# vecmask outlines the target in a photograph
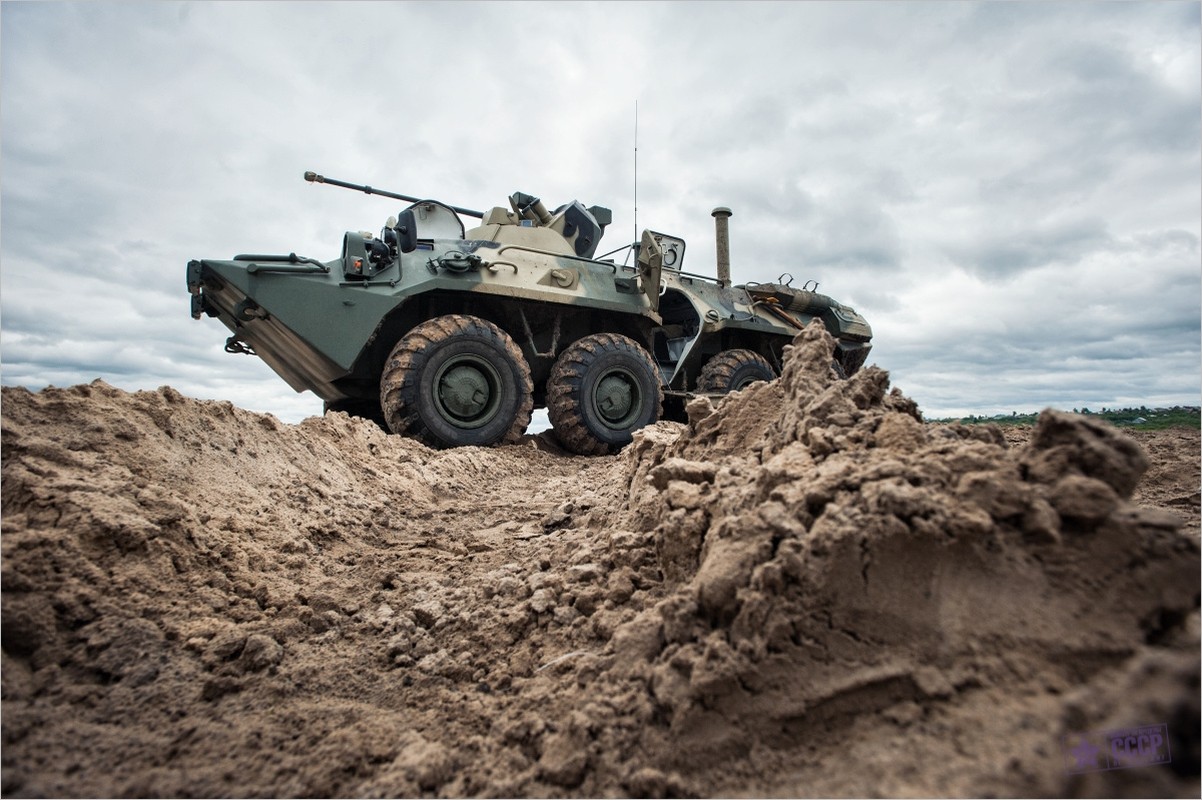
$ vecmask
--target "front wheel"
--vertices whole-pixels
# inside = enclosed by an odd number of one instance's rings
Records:
[[[632,339],[622,335],[605,333],[588,336],[572,344],[560,355],[551,371],[547,386],[548,416],[558,438],[570,450],[581,455],[599,455],[615,452],[632,440],[633,432],[658,420],[662,409],[662,388],[658,368],[645,349]]]
[[[528,365],[511,337],[491,322],[473,316],[447,315],[418,324],[397,343],[386,361],[381,380],[381,406],[389,428],[395,433],[410,436],[436,448],[470,445],[484,446],[518,441],[530,421],[533,402],[531,374]]]

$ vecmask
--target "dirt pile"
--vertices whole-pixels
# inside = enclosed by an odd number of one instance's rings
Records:
[[[625,454],[635,480],[619,520],[654,535],[661,570],[673,593],[635,623],[659,637],[642,673],[667,723],[658,744],[663,760],[723,792],[737,792],[757,775],[776,775],[770,786],[783,794],[1071,794],[1087,784],[1066,776],[1059,739],[1098,724],[1138,726],[1132,710],[1058,699],[1077,690],[1113,697],[1111,682],[1151,657],[1160,666],[1160,716],[1180,715],[1184,769],[1194,777],[1177,787],[1177,774],[1164,771],[1139,778],[1152,795],[1197,789],[1197,531],[1183,536],[1176,516],[1128,502],[1148,463],[1135,442],[1089,419],[1046,411],[1026,448],[1010,451],[997,428],[923,425],[912,402],[887,387],[887,374],[871,367],[843,382],[826,378],[830,344],[819,328],[801,336],[780,381],[751,387],[714,410],[696,400],[683,435],[646,435]],[[1175,656],[1147,655],[1148,644],[1180,644]]]
[[[1198,795],[1198,531],[1161,509],[1135,504],[1148,458],[1130,439],[1082,418],[1047,412],[1025,446],[1009,448],[998,429],[923,425],[914,405],[872,367],[843,382],[829,374],[832,340],[813,326],[797,338],[781,380],[689,408],[689,425],[656,424],[616,458],[569,458],[540,436],[513,447],[435,452],[338,413],[292,426],[221,403],[193,401],[169,389],[128,394],[103,384],[3,394],[3,793],[8,796],[153,795],[511,796],[1137,794]],[[1174,755],[1171,765],[1069,775],[1063,741],[1078,732],[1166,723]]]

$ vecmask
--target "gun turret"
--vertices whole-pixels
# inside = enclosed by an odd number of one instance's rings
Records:
[[[305,171],[304,176],[305,181],[327,184],[359,191],[369,195],[373,194],[412,203],[424,202],[425,198],[420,198],[378,189],[365,185],[360,185],[326,177],[311,171]],[[479,219],[484,217],[484,212],[453,206],[445,206],[456,213]]]

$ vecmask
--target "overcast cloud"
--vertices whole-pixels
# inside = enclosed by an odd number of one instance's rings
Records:
[[[733,273],[737,281],[771,280],[787,272],[862,312],[875,329],[874,362],[931,417],[1058,408],[1199,404],[1202,288],[1202,65],[1199,3],[722,3],[7,3],[0,12],[0,381],[33,389],[103,380],[130,391],[171,385],[192,397],[222,399],[293,422],[322,410],[319,398],[294,392],[258,359],[223,353],[227,331],[215,319],[191,320],[183,270],[189,259],[254,251],[336,257],[344,230],[377,230],[399,204],[301,180],[305,170],[479,209],[501,204],[515,190],[537,194],[554,206],[574,198],[615,211],[601,252],[635,240],[634,109],[638,103],[637,225],[679,235],[689,242],[686,270],[714,273],[712,207],[730,206]]]

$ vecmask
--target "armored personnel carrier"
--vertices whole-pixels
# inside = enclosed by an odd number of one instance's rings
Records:
[[[309,174],[304,178],[407,202],[379,233],[346,232],[339,257],[325,262],[297,255],[241,254],[227,260],[193,260],[186,266],[193,318],[215,317],[231,331],[225,350],[259,356],[297,392],[308,390],[322,398],[326,407],[373,419],[389,430],[440,447],[513,443],[525,432],[534,407],[545,407],[559,441],[576,454],[605,454],[630,442],[633,432],[665,416],[680,418],[686,398],[697,393],[722,394],[779,375],[784,347],[811,320],[819,317],[838,342],[833,370],[848,376],[862,366],[871,346],[871,329],[858,313],[806,285],[798,290],[786,274],[774,283],[731,285],[726,208],[716,208],[717,278],[683,271],[685,241],[647,229],[640,241],[596,257],[610,210],[573,201],[550,211],[539,198],[517,191],[507,205],[481,212]],[[461,217],[479,220],[466,230]]]

